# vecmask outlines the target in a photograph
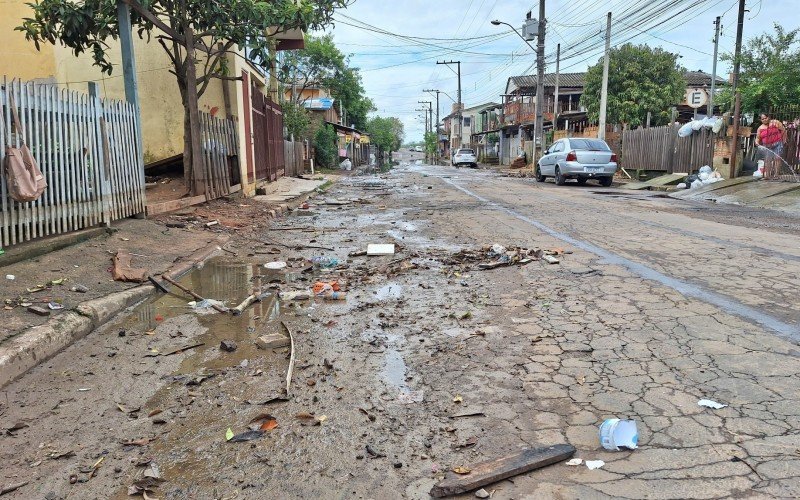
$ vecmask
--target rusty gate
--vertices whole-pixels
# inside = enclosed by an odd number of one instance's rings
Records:
[[[252,85],[251,92],[252,114],[253,121],[254,161],[256,180],[262,180],[275,181],[285,173],[283,126],[283,116],[281,106],[270,99],[259,90],[256,85]]]

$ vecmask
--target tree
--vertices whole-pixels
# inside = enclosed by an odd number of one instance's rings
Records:
[[[299,103],[303,100],[301,92],[311,85],[318,85],[329,90],[332,97],[338,100],[346,113],[347,123],[362,130],[366,125],[367,114],[375,109],[373,102],[366,97],[359,70],[349,66],[349,59],[335,45],[331,35],[316,37],[307,35],[304,49],[290,53],[285,59],[283,69],[284,78],[293,86],[292,100]]]
[[[740,57],[740,66],[739,89],[741,95],[742,111],[757,112],[767,111],[771,108],[787,105],[800,105],[800,27],[787,32],[781,25],[774,23],[774,34],[766,33],[749,40]],[[720,104],[732,110],[732,99],[730,88],[726,88],[721,93],[719,100]],[[734,54],[723,54],[722,60],[734,61]]]
[[[315,151],[315,159],[318,165],[329,168],[335,168],[338,156],[337,139],[337,134],[333,127],[329,124],[325,124],[316,131],[313,142]]]
[[[292,101],[282,103],[282,109],[284,121],[288,134],[294,138],[304,136],[310,125],[311,119],[309,113],[302,104],[298,104]]]
[[[199,119],[198,100],[213,79],[236,80],[240,77],[227,75],[227,56],[236,48],[249,50],[247,57],[259,64],[267,62],[272,36],[289,29],[318,29],[330,23],[334,9],[346,6],[349,0],[124,0],[131,10],[131,24],[141,37],[155,38],[165,51],[172,65],[171,72],[175,75],[184,107],[184,170],[192,195],[202,194],[205,190]],[[62,43],[77,55],[91,51],[95,65],[108,74],[112,73],[108,41],[119,36],[117,17],[117,0],[36,0],[31,5],[35,16],[26,19],[18,29],[39,48],[42,43]]]
[[[404,130],[402,122],[396,117],[385,117],[376,116],[368,120],[366,126],[366,130],[370,137],[371,142],[377,146],[380,152],[386,156],[390,156],[393,151],[399,150],[404,137]]]
[[[437,148],[437,136],[435,132],[426,132],[424,135],[424,147],[426,154],[432,156],[436,154]]]
[[[645,121],[648,112],[652,114],[651,123],[658,124],[668,123],[670,116],[670,108],[681,101],[686,89],[685,71],[677,62],[677,55],[658,48],[652,48],[646,45],[625,44],[620,47],[611,49],[609,70],[607,112],[607,122],[637,127]],[[597,64],[589,68],[586,74],[584,92],[581,98],[581,103],[587,110],[589,119],[596,122],[599,117],[603,64],[601,59]]]

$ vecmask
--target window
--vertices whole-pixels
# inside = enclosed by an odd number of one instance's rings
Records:
[[[458,152],[458,154],[469,154],[474,155],[474,151],[471,149],[460,149]]]
[[[601,151],[611,151],[607,144],[603,141],[598,139],[582,139],[569,139],[572,148],[578,150]]]
[[[471,117],[463,117],[463,126],[468,127],[472,126],[471,125]]]
[[[561,141],[557,141],[553,146],[551,151],[552,153],[561,152],[564,150],[564,143]]]

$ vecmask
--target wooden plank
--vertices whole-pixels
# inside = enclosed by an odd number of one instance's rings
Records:
[[[471,471],[467,474],[459,475],[449,471],[445,478],[433,487],[430,493],[435,499],[468,492],[498,481],[565,460],[573,455],[576,451],[573,446],[566,444],[560,444],[547,447],[527,449],[508,456],[480,463],[470,467]]]
[[[199,204],[206,201],[206,195],[199,195],[197,196],[184,198],[176,200],[172,200],[164,202],[154,203],[148,204],[146,210],[148,215],[154,215],[173,211],[193,205]]]

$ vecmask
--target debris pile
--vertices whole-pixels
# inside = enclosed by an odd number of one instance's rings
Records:
[[[506,247],[499,244],[494,244],[475,250],[462,250],[443,259],[442,262],[447,265],[474,265],[481,270],[486,270],[518,265],[519,266],[543,259],[550,263],[560,262],[552,256],[564,253],[562,249],[544,250],[537,248],[530,249],[521,247]]]

